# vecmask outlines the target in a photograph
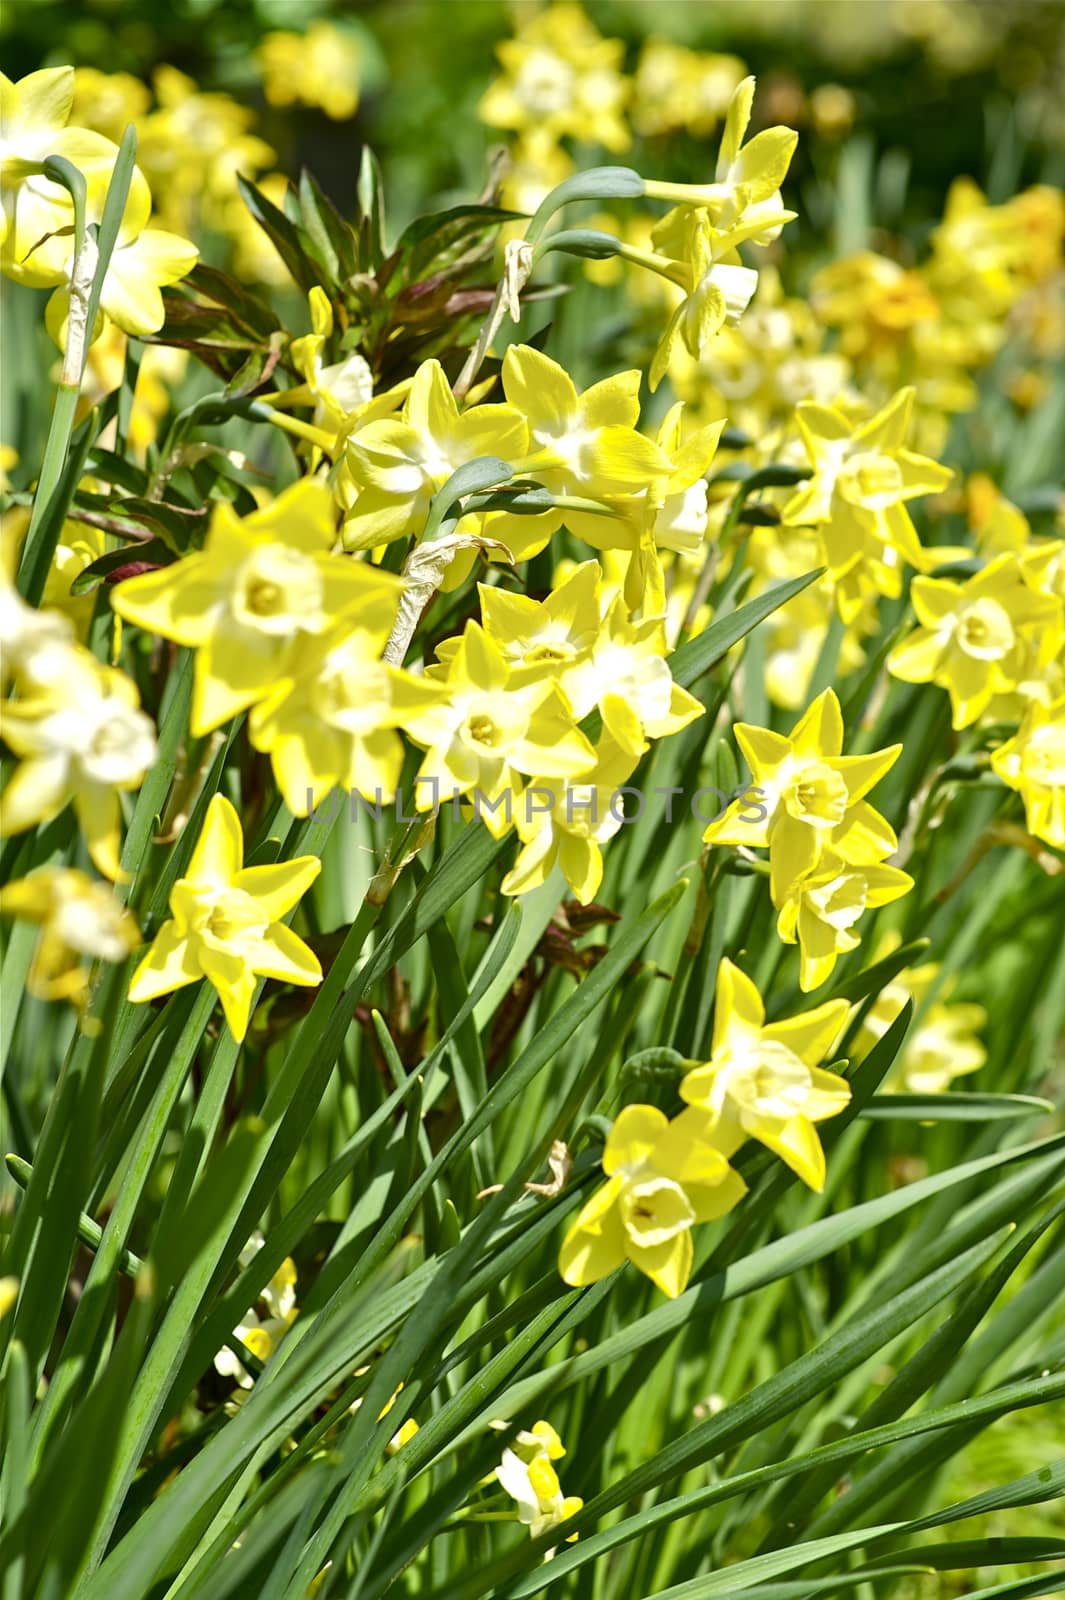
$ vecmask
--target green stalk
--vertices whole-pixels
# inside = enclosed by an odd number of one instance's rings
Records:
[[[90,230],[86,220],[86,188],[84,176],[66,158],[51,156],[43,163],[44,174],[70,192],[75,214],[75,249],[71,273],[70,315],[65,356],[22,559],[19,584],[26,599],[35,606],[40,600],[59,536],[76,486],[66,469],[84,374],[104,283],[123,218],[134,166],[137,134],[131,125],[126,130],[114,165],[99,228]]]

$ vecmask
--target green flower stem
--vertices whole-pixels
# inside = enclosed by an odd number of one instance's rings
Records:
[[[62,157],[50,157],[44,164],[44,174],[70,192],[75,214],[75,251],[71,270],[70,303],[66,351],[23,554],[20,576],[22,592],[31,605],[39,602],[76,482],[65,472],[88,353],[96,323],[102,290],[122,221],[134,167],[136,133],[131,125],[125,132],[114,166],[99,228],[90,232],[86,220],[86,189],[84,176]]]

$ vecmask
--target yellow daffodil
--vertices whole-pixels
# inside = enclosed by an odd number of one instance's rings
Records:
[[[349,33],[325,20],[311,22],[303,33],[278,31],[265,34],[256,51],[256,58],[262,74],[265,97],[271,106],[286,107],[297,103],[320,108],[334,121],[345,121],[354,116],[359,104],[361,60],[358,45]]]
[[[657,254],[638,252],[627,246],[620,252],[625,258],[656,271],[680,285],[686,295],[672,314],[654,356],[648,381],[653,392],[669,369],[679,339],[693,359],[700,359],[723,326],[737,324],[749,306],[758,284],[758,271],[742,264],[737,248],[763,229],[764,219],[742,220],[724,229],[715,228],[705,208],[683,206],[670,213],[653,231],[652,237]],[[781,211],[775,219],[781,226],[795,214]]]
[[[933,682],[950,693],[955,730],[975,723],[986,710],[993,697],[1015,688],[1029,668],[1026,644],[1035,643],[1036,664],[1045,666],[1060,649],[1063,635],[1063,607],[1057,596],[1039,593],[1026,584],[1016,556],[1006,552],[965,582],[917,576],[911,587],[911,598],[919,624],[887,657],[888,672],[910,683]]]
[[[13,676],[22,687],[42,686],[63,676],[67,669],[67,654],[73,642],[73,631],[70,618],[49,607],[39,609],[27,604],[16,588],[14,578],[17,567],[22,530],[7,515],[0,533],[0,688],[5,688]]]
[[[640,372],[634,370],[618,373],[579,393],[570,376],[556,361],[529,346],[511,345],[505,354],[501,378],[508,402],[527,420],[530,457],[523,467],[554,493],[602,500],[640,494],[651,479],[670,476],[671,463],[656,444],[638,432]],[[606,519],[590,515],[566,513],[567,526],[581,538],[595,541],[610,537]],[[563,519],[562,512],[548,512],[544,517],[510,519],[534,523],[542,544]]]
[[[422,529],[433,494],[465,463],[482,456],[498,457],[508,462],[520,460],[527,452],[527,430],[520,413],[508,404],[477,404],[461,413],[439,362],[432,358],[418,367],[400,418],[371,420],[351,434],[347,442],[347,464],[359,494],[343,526],[346,549],[369,549]]]
[[[914,390],[902,389],[877,415],[857,425],[838,408],[805,402],[797,407],[796,418],[813,471],[811,479],[784,506],[781,518],[786,525],[816,525],[823,540],[829,573],[835,583],[841,618],[850,624],[861,609],[862,589],[853,579],[865,573],[872,574],[877,591],[895,597],[901,592],[901,561],[921,568],[926,560],[905,502],[944,490],[952,479],[950,470],[904,447],[910,431]]]
[[[781,907],[795,882],[816,868],[824,852],[834,852],[853,864],[880,862],[896,848],[897,840],[885,820],[863,798],[894,764],[902,750],[901,744],[860,756],[842,756],[844,725],[837,695],[828,688],[809,706],[787,736],[744,723],[734,725],[737,742],[751,772],[751,788],[759,792],[757,809],[746,797],[735,802],[723,818],[708,825],[703,839],[712,845],[728,844],[770,849],[771,891],[774,904]]]
[[[165,921],[130,981],[129,1000],[139,1004],[206,978],[217,991],[232,1034],[240,1042],[247,1031],[257,978],[269,976],[297,986],[317,986],[322,976],[319,962],[307,945],[280,920],[293,909],[319,874],[322,862],[314,855],[246,869],[243,865],[243,835],[237,814],[229,800],[216,794],[209,803],[202,830],[183,878],[176,882],[170,894],[171,920]]]
[[[705,713],[701,702],[674,682],[666,657],[667,648],[663,618],[656,616],[633,622],[622,597],[617,597],[610,605],[587,661],[577,663],[564,676],[564,686],[579,721],[597,705],[606,728],[621,749],[636,758],[646,750],[646,739],[663,737],[679,731]]]
[[[197,736],[213,729],[272,692],[280,681],[292,676],[302,648],[333,629],[342,617],[353,625],[360,616],[394,608],[402,585],[396,575],[330,552],[335,538],[333,501],[324,483],[306,478],[280,494],[271,504],[241,520],[227,503],[216,504],[204,548],[167,567],[126,580],[112,591],[113,608],[123,618],[197,650],[191,726]]]
[[[792,883],[778,913],[777,932],[785,943],[800,945],[800,986],[804,993],[815,989],[831,975],[839,955],[856,949],[861,941],[853,926],[866,910],[878,908],[905,895],[913,886],[913,879],[899,869],[881,864],[853,866],[840,854],[826,850],[817,868]]]
[[[678,401],[665,415],[655,435],[655,442],[668,458],[672,469],[667,477],[655,481],[640,506],[650,538],[657,549],[692,554],[701,549],[707,537],[709,522],[709,503],[706,477],[716,452],[725,421],[710,423],[685,438],[682,431],[683,403]]]
[[[711,1139],[709,1119],[702,1111],[689,1108],[671,1121],[658,1109],[649,1105],[629,1105],[619,1114],[606,1141],[602,1161],[608,1180],[585,1205],[563,1241],[558,1265],[564,1281],[578,1287],[598,1281],[629,1260],[672,1299],[687,1286],[693,1260],[692,1226],[724,1216],[744,1196],[746,1186]]]
[[[1065,700],[1065,696],[1048,705],[1035,701],[1030,704],[1018,732],[992,753],[991,764],[996,775],[1024,798],[1028,831],[1060,850],[1065,850]]]
[[[522,895],[544,882],[557,862],[579,903],[587,905],[594,899],[602,880],[603,866],[601,846],[619,830],[624,821],[623,798],[616,792],[631,774],[637,758],[620,750],[607,736],[599,747],[595,768],[580,779],[565,781],[534,776],[515,808],[513,823],[524,848],[500,886],[504,895]]]
[[[100,133],[67,125],[73,104],[75,76],[70,66],[39,70],[15,82],[0,74],[0,235],[3,245],[2,265],[6,275],[37,288],[61,283],[73,245],[74,211],[68,190],[42,175],[42,162],[51,155],[65,157],[86,179],[86,218],[98,224],[118,147]],[[136,231],[146,223],[152,202],[143,174],[134,167],[126,210],[126,225]]]
[[[535,1538],[569,1518],[582,1508],[584,1501],[577,1496],[563,1496],[554,1463],[567,1453],[556,1431],[545,1421],[538,1421],[531,1430],[520,1430],[510,1447],[504,1449],[500,1466],[495,1469],[494,1477],[505,1491],[516,1503],[518,1520],[529,1529],[531,1537]],[[568,1543],[578,1536],[572,1534]]]
[[[366,406],[373,396],[372,374],[366,360],[355,350],[343,360],[327,366],[322,364],[321,351],[335,328],[332,307],[322,288],[314,285],[308,296],[313,332],[291,342],[289,356],[304,379],[304,384],[271,397],[274,404],[313,404],[315,408],[314,424],[336,434],[349,416]]]
[[[75,74],[70,67],[40,71],[14,84],[0,74],[0,143],[3,148],[1,185],[8,236],[4,244],[3,271],[31,287],[57,287],[46,316],[50,332],[63,345],[75,248],[73,202],[64,187],[42,176],[40,165],[48,155],[64,156],[86,179],[86,221],[99,223],[118,148],[100,133],[67,125],[74,98]],[[148,226],[152,199],[142,171],[134,167],[121,226],[102,289],[99,309],[128,334],[142,335],[157,332],[165,320],[160,288],[188,274],[199,252],[188,240]]]
[[[525,669],[531,679],[547,674],[556,676],[565,688],[567,670],[577,662],[587,660],[598,637],[601,624],[600,583],[603,571],[597,561],[587,561],[575,566],[569,576],[541,601],[496,586],[478,585],[483,630],[514,670]],[[438,653],[444,659],[443,647]]]
[[[305,816],[335,787],[388,803],[394,798],[403,763],[403,743],[397,731],[416,713],[440,704],[447,697],[444,687],[382,662],[381,654],[392,621],[387,609],[382,617],[363,613],[353,620],[345,619],[332,632],[310,640],[289,663],[289,672],[250,713],[250,738],[254,747],[270,754],[280,790],[294,815]]]
[[[595,751],[577,727],[568,701],[550,678],[520,685],[499,648],[476,622],[469,622],[445,675],[436,679],[447,688],[443,702],[415,709],[406,716],[404,726],[411,739],[427,751],[416,781],[416,807],[428,811],[441,799],[473,791],[478,814],[493,834],[500,838],[510,827],[525,777],[537,774],[550,778],[570,778],[588,771],[595,763]]]
[[[841,1113],[852,1098],[846,1080],[820,1067],[839,1035],[850,1008],[845,1000],[831,1001],[804,1014],[767,1025],[761,996],[751,979],[726,958],[719,963],[716,985],[712,1058],[688,1073],[680,1086],[684,1100],[710,1115],[715,1141],[726,1155],[731,1156],[748,1136],[756,1138],[777,1154],[811,1187],[820,1193],[825,1181],[825,1156],[814,1124]]]
[[[633,117],[638,130],[645,136],[655,136],[684,130],[701,139],[711,135],[725,116],[734,93],[744,76],[744,63],[736,56],[695,51],[663,39],[649,38],[643,44],[634,82]]]
[[[143,336],[158,332],[166,319],[161,288],[173,284],[188,274],[198,259],[198,248],[181,236],[157,228],[145,227],[135,233],[121,234],[113,251],[101,291],[100,308],[127,336]],[[69,291],[59,287],[51,297],[46,312],[46,325],[58,345],[64,346],[66,321],[69,313]],[[73,258],[68,258],[63,271],[68,280],[73,267]]]
[[[850,360],[887,354],[896,365],[913,327],[938,317],[940,308],[920,274],[874,252],[864,251],[835,260],[816,274],[811,285],[810,304],[816,316],[826,326],[840,329],[841,350]]]
[[[149,88],[136,77],[126,72],[107,73],[91,67],[80,66],[75,69],[73,103],[69,117],[74,124],[91,128],[117,142],[121,139],[130,122],[136,125],[149,109],[152,97]]]
[[[40,998],[67,1000],[80,1008],[88,998],[89,964],[95,960],[121,962],[139,941],[139,931],[133,918],[106,886],[74,868],[46,867],[0,888],[0,912],[41,925],[41,932],[27,979],[28,992]]]
[[[780,191],[799,138],[794,130],[780,126],[765,129],[743,144],[752,113],[756,79],[749,75],[736,86],[729,103],[713,183],[702,187],[648,181],[644,192],[651,198],[669,199],[703,208],[716,228],[730,230],[742,221],[745,238],[754,244],[767,245],[779,236],[783,224],[796,214],[784,212]]]
[[[68,645],[62,655],[63,670],[47,685],[34,685],[18,699],[0,705],[0,734],[20,761],[0,800],[3,833],[17,833],[51,819],[72,801],[93,862],[112,881],[120,878],[119,854],[121,807],[118,793],[138,788],[157,755],[152,720],[140,709],[136,685],[120,670],[103,666],[87,651]]]
[[[96,595],[92,592],[79,596],[71,593],[72,584],[84,569],[105,552],[106,537],[103,531],[69,519],[63,525],[45,584],[42,600],[43,604],[69,619],[80,640],[84,643],[95,608]]]
[[[951,981],[941,988],[941,997],[928,1004],[928,996],[939,978],[940,963],[931,962],[903,971],[882,989],[866,1014],[855,1040],[854,1053],[861,1060],[884,1034],[912,998],[918,1015],[884,1083],[885,1090],[924,1094],[944,1094],[956,1078],[978,1071],[986,1060],[986,1050],[975,1034],[987,1024],[987,1014],[983,1006],[950,1001]],[[900,938],[894,934],[882,941],[876,953],[878,960],[899,946]]]
[[[491,126],[518,131],[541,128],[556,139],[566,137],[602,145],[612,151],[626,150],[631,140],[623,114],[630,86],[622,72],[625,50],[623,41],[603,38],[580,6],[568,0],[557,0],[522,23],[514,39],[502,41],[496,49],[505,74],[490,85],[479,106],[480,118]]]
[[[234,1330],[235,1336],[259,1362],[265,1364],[275,1352],[297,1316],[296,1297],[297,1274],[294,1262],[287,1257],[260,1292],[257,1301]],[[225,1346],[214,1357],[213,1366],[221,1376],[235,1378],[241,1390],[250,1390],[255,1382],[252,1375],[229,1346]],[[237,1263],[242,1270],[248,1267],[266,1242],[261,1232],[256,1231],[240,1253]],[[258,1308],[260,1303],[265,1314],[260,1315]]]

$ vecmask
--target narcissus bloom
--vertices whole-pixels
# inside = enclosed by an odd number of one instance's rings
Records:
[[[445,673],[434,681],[445,685],[446,697],[441,703],[416,709],[406,716],[404,725],[411,739],[427,751],[416,781],[416,807],[428,811],[443,797],[475,791],[480,815],[494,836],[500,837],[509,829],[524,776],[571,778],[592,768],[596,752],[576,725],[567,699],[551,679],[518,685],[501,651],[476,622],[470,621]]]
[[[122,876],[119,861],[121,808],[118,792],[138,789],[156,756],[155,730],[150,719],[140,708],[136,684],[120,670],[103,666],[87,651],[73,646],[62,648],[62,670],[46,685],[33,686],[23,697],[0,705],[0,735],[21,760],[0,798],[0,827],[4,833],[17,833],[51,819],[72,801],[93,862],[101,873],[115,881]]]
[[[939,977],[940,963],[930,962],[902,972],[884,987],[865,1016],[854,1043],[854,1055],[859,1059],[867,1055],[912,998],[917,1013],[914,1024],[884,1082],[885,1090],[935,1095],[948,1091],[953,1080],[981,1069],[988,1055],[976,1032],[986,1026],[987,1014],[981,1005],[951,1001],[953,982],[950,978],[940,989],[940,997],[927,1004],[928,997]],[[901,938],[894,934],[881,942],[875,954],[878,960],[897,947]]]
[[[564,1521],[582,1508],[584,1502],[580,1497],[563,1495],[553,1462],[567,1454],[558,1434],[550,1424],[540,1420],[529,1430],[520,1430],[511,1446],[504,1449],[500,1466],[495,1469],[494,1476],[504,1490],[517,1504],[519,1521],[528,1527],[533,1538]],[[577,1539],[574,1533],[567,1542]]]
[[[308,296],[313,333],[294,340],[289,349],[289,357],[304,379],[303,385],[283,391],[270,398],[275,405],[314,404],[314,424],[335,434],[349,417],[367,405],[373,397],[373,381],[368,363],[358,351],[353,351],[342,360],[328,365],[323,364],[322,351],[334,328],[333,310],[325,291],[315,284]]]
[[[75,78],[72,66],[39,70],[15,82],[0,73],[0,230],[5,274],[36,288],[61,282],[65,259],[72,253],[74,217],[72,198],[63,186],[43,176],[41,166],[49,155],[63,156],[86,177],[86,220],[98,223],[118,150],[111,140],[87,129],[67,126],[73,102]],[[127,222],[143,227],[150,211],[151,198],[142,172],[134,168],[126,211]]]
[[[726,325],[737,325],[753,298],[758,282],[758,272],[742,264],[737,247],[761,231],[765,219],[740,221],[725,229],[715,228],[704,209],[683,206],[668,214],[651,234],[658,255],[625,247],[620,253],[629,260],[654,270],[681,286],[686,296],[673,312],[652,361],[649,383],[653,392],[668,371],[678,339],[696,361],[702,356],[717,333]],[[781,211],[774,220],[781,225],[795,214]]]
[[[363,614],[354,621],[343,620],[332,632],[309,641],[290,663],[290,671],[251,712],[249,732],[253,746],[271,755],[275,777],[290,810],[297,816],[307,815],[335,786],[387,803],[393,799],[402,769],[404,748],[397,730],[418,712],[442,704],[446,697],[444,686],[382,662],[381,653],[390,629],[390,612],[379,618]]]
[[[910,683],[933,682],[950,693],[955,730],[967,727],[979,719],[994,696],[1014,689],[1029,669],[1026,642],[1037,642],[1037,661],[1045,666],[1062,646],[1062,603],[1055,595],[1038,593],[1025,583],[1016,555],[1005,553],[965,582],[917,576],[911,587],[911,598],[920,625],[888,655],[887,666],[892,675]]]
[[[670,1121],[659,1109],[648,1105],[629,1105],[618,1115],[603,1151],[603,1168],[609,1180],[584,1206],[562,1244],[559,1266],[564,1281],[579,1287],[599,1280],[629,1260],[672,1299],[688,1284],[693,1258],[691,1230],[695,1223],[714,1220],[734,1208],[747,1188],[711,1139],[708,1117],[692,1108]]]
[[[769,847],[773,904],[780,906],[796,881],[816,868],[824,852],[833,851],[849,862],[868,864],[882,860],[896,848],[896,837],[884,818],[863,798],[897,760],[903,746],[897,745],[861,756],[842,756],[843,722],[838,698],[831,688],[815,698],[787,736],[741,722],[733,728],[765,816],[759,821],[746,798],[735,803],[720,821],[711,822],[703,835],[707,843]]]
[[[89,964],[95,960],[121,962],[140,940],[134,917],[119,903],[108,887],[75,868],[46,867],[0,888],[0,912],[38,924],[41,932],[27,979],[28,992],[47,1000],[62,999],[81,1007],[88,996]]]
[[[588,904],[594,899],[602,880],[603,866],[601,846],[623,826],[624,812],[617,790],[632,773],[637,758],[623,751],[606,735],[598,750],[595,768],[579,780],[563,780],[534,777],[515,808],[513,823],[523,846],[511,870],[502,881],[501,890],[506,895],[521,895],[543,883],[557,862],[579,903]]]
[[[629,95],[629,81],[623,76],[624,41],[603,38],[579,4],[557,0],[523,21],[515,38],[502,41],[496,48],[504,73],[490,85],[479,106],[480,119],[492,126],[518,131],[539,129],[557,139],[567,137],[600,144],[612,151],[626,150],[631,139],[622,113]]]
[[[176,882],[170,894],[171,919],[164,923],[130,981],[129,1000],[139,1004],[206,978],[217,990],[231,1032],[239,1042],[245,1037],[258,977],[270,977],[298,986],[315,986],[322,980],[321,966],[310,948],[280,919],[293,909],[319,874],[322,864],[315,855],[251,868],[243,867],[243,833],[234,807],[218,793],[209,802],[203,827],[184,877]]]
[[[852,1097],[846,1080],[820,1067],[839,1035],[850,1008],[845,1000],[831,1001],[805,1014],[766,1025],[763,1003],[754,982],[729,960],[723,959],[717,973],[712,1053],[709,1061],[686,1074],[679,1091],[686,1102],[710,1114],[715,1142],[729,1156],[749,1137],[754,1137],[776,1153],[808,1184],[820,1193],[825,1181],[825,1156],[814,1124],[841,1113]]]
[[[255,53],[263,77],[265,99],[273,106],[286,107],[296,103],[321,108],[332,120],[345,121],[354,116],[359,104],[360,82],[360,52],[351,34],[322,19],[311,23],[304,33],[277,31],[265,34]]]
[[[360,492],[343,526],[346,549],[368,549],[422,529],[433,496],[459,467],[479,457],[497,457],[513,463],[527,455],[528,432],[522,416],[510,404],[475,404],[461,413],[439,361],[430,358],[419,366],[399,418],[374,419],[359,427],[347,440],[346,457],[350,475]]]
[[[297,1274],[294,1262],[286,1257],[259,1295],[257,1305],[261,1302],[265,1315],[260,1315],[257,1307],[250,1308],[242,1321],[234,1330],[235,1335],[259,1362],[265,1364],[275,1352],[297,1316],[296,1295]],[[221,1376],[235,1378],[241,1390],[250,1390],[254,1384],[254,1378],[230,1347],[224,1346],[214,1357],[213,1366]],[[265,1243],[262,1233],[256,1231],[240,1253],[238,1264],[242,1270],[250,1265]]]
[[[501,378],[508,402],[527,419],[530,457],[523,466],[552,492],[599,499],[642,493],[651,478],[670,475],[670,462],[652,441],[638,433],[640,373],[634,369],[607,378],[580,393],[562,366],[531,346],[511,345],[505,354]],[[585,538],[585,526],[598,519],[583,517],[577,535]],[[562,521],[561,513],[553,517],[553,527]]]
[[[796,214],[784,212],[780,191],[798,141],[798,133],[780,125],[762,130],[744,145],[743,141],[752,113],[756,82],[754,76],[747,76],[736,87],[729,102],[713,183],[703,186],[648,182],[644,190],[650,198],[672,199],[703,208],[716,228],[729,230],[742,220],[746,236],[752,244],[766,245],[778,237],[784,223]]]
[[[1058,849],[1065,850],[1065,700],[1063,696],[1047,706],[1035,700],[1030,704],[1018,732],[991,754],[993,772],[1007,785],[1021,794],[1025,805],[1027,826],[1030,832]]]
[[[129,336],[143,336],[157,332],[166,320],[161,288],[177,282],[189,273],[198,259],[199,251],[188,239],[161,229],[144,227],[137,231],[123,229],[112,253],[100,296],[100,310]],[[69,308],[69,291],[66,287],[56,289],[46,309],[46,325],[58,345],[65,346],[65,331]],[[73,269],[72,255],[66,262],[63,269],[68,282]]]
[[[215,506],[203,551],[187,555],[173,565],[126,580],[112,591],[112,605],[121,617],[197,650],[191,722],[193,734],[203,735],[272,692],[281,680],[292,676],[305,645],[332,630],[342,617],[354,627],[360,615],[392,614],[402,587],[400,578],[366,563],[330,553],[335,538],[333,501],[324,483],[306,478],[280,494],[270,505],[241,520],[227,503]]]
[[[863,589],[859,579],[864,575],[872,578],[874,588],[893,597],[901,593],[901,562],[921,568],[926,559],[905,503],[913,499],[943,491],[951,481],[952,471],[906,448],[915,391],[906,387],[873,417],[858,425],[837,408],[808,401],[799,405],[795,415],[814,474],[783,507],[782,520],[787,526],[816,525],[821,533],[842,619],[853,623],[862,605]]]
[[[913,887],[913,879],[900,869],[881,864],[853,866],[831,849],[824,853],[816,869],[793,882],[780,908],[776,931],[783,942],[800,945],[800,989],[808,993],[830,977],[839,955],[857,949],[861,939],[852,929],[866,910],[878,908],[907,894]]]
[[[674,683],[666,658],[667,645],[663,618],[654,616],[633,622],[622,597],[616,595],[601,617],[602,569],[597,561],[579,564],[541,603],[497,588],[481,587],[484,632],[514,666],[514,685],[523,685],[549,678],[556,679],[579,722],[598,706],[609,734],[623,752],[637,758],[646,748],[646,740],[675,733],[704,713],[702,702]],[[449,640],[437,651],[442,660],[450,660],[457,646]]]

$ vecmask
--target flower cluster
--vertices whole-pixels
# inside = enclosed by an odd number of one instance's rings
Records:
[[[608,1180],[584,1206],[563,1241],[559,1268],[566,1281],[577,1286],[593,1283],[629,1260],[671,1298],[687,1287],[694,1259],[694,1224],[716,1220],[734,1208],[746,1194],[746,1184],[729,1162],[749,1137],[759,1141],[783,1159],[802,1180],[820,1192],[825,1182],[825,1158],[815,1124],[845,1110],[851,1095],[845,1079],[820,1067],[850,1011],[845,1000],[831,1001],[799,1016],[767,1025],[762,1000],[753,982],[731,962],[723,959],[718,968],[711,1056],[707,1062],[689,1062],[678,1089],[687,1106],[671,1118],[653,1105],[628,1105],[615,1120],[603,1149],[602,1166]]]

